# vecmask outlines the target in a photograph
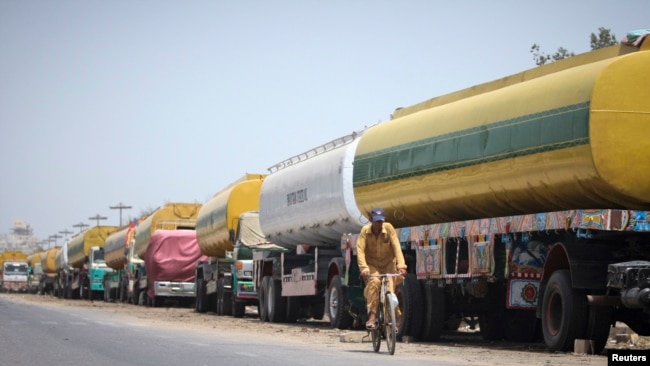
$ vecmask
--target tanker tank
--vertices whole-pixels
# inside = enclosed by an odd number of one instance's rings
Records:
[[[68,266],[75,268],[82,268],[85,263],[91,247],[97,246],[102,248],[108,235],[118,228],[114,226],[96,226],[72,237],[68,243],[67,254]]]
[[[354,161],[354,196],[361,211],[377,206],[385,208],[387,219],[397,227],[412,226],[464,220],[575,209],[618,208],[641,210],[650,210],[650,104],[647,98],[650,93],[650,52],[620,45],[574,57],[430,100],[413,107],[396,110],[392,120],[370,127],[361,138]],[[630,168],[630,161],[637,167]]]
[[[198,215],[196,229],[198,242],[202,255],[221,258],[225,257],[225,251],[233,251],[233,239],[231,233],[237,232],[239,215],[244,212],[259,210],[259,200],[262,183],[267,175],[249,173],[237,180],[216,194],[207,202],[201,208]]]
[[[68,250],[67,250],[69,242],[65,242],[62,247],[56,252],[55,257],[54,266],[55,264],[55,271],[52,273],[57,273],[62,270],[68,267],[68,258],[67,256]]]
[[[153,233],[157,230],[175,230],[179,229],[194,230],[196,225],[196,218],[202,205],[197,203],[168,203],[159,208],[142,221],[136,228],[134,246],[135,251],[140,258],[144,258]]]
[[[130,233],[132,233],[135,227],[128,226],[122,228],[115,232],[110,234],[106,240],[104,246],[104,259],[107,266],[113,269],[118,270],[123,269],[127,259],[125,249],[129,247],[128,237]]]
[[[56,246],[47,250],[44,254],[41,259],[41,266],[44,273],[49,274],[54,274],[57,272],[56,263],[55,259],[58,252],[62,250],[60,246]]]
[[[29,265],[30,268],[34,269],[38,263],[39,266],[45,253],[45,251],[37,251],[27,256],[27,261]]]
[[[270,173],[263,183],[260,198],[260,225],[268,241],[291,250],[301,243],[316,247],[335,247],[339,245],[342,234],[349,232],[358,232],[367,220],[359,210],[354,199],[352,180],[354,155],[358,144],[363,135],[363,131],[339,138],[269,168]]]

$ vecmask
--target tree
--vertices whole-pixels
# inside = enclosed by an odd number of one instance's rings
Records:
[[[532,44],[530,51],[533,54],[533,58],[537,66],[541,66],[548,63],[571,57],[575,56],[575,53],[569,51],[563,47],[559,47],[557,51],[552,55],[548,55],[541,51],[539,44]],[[617,44],[616,37],[610,30],[603,27],[598,28],[598,35],[591,33],[590,38],[590,46],[592,51]]]
[[[593,32],[590,36],[591,44],[591,50],[595,50],[607,47],[618,44],[615,35],[611,33],[611,30],[600,26],[598,37]]]

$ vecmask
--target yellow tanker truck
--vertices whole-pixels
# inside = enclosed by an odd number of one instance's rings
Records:
[[[29,266],[27,262],[27,254],[20,251],[9,250],[0,253],[0,270],[2,271],[0,274],[0,291],[17,292],[26,292],[28,289],[28,284]]]
[[[266,241],[259,226],[258,214],[260,189],[266,175],[250,173],[232,183],[216,194],[202,206],[198,216],[196,232],[200,251],[205,257],[196,262],[195,275],[196,300],[195,307],[197,312],[213,311],[220,315],[232,315],[236,317],[243,317],[247,305],[258,305],[258,295],[253,282],[253,264],[251,247]]]
[[[187,265],[192,265],[197,258],[190,255],[183,256],[171,254],[181,247],[198,252],[194,230],[196,225],[196,219],[202,205],[198,203],[168,203],[154,211],[136,226],[132,248],[134,254],[125,259],[137,260],[137,264],[126,262],[129,283],[128,287],[131,292],[126,297],[131,299],[135,304],[159,306],[168,298],[182,298],[194,301],[194,279],[192,274],[191,280],[183,276],[179,279],[180,274],[185,274]],[[150,256],[157,262],[147,263],[146,258],[149,247],[153,242],[160,246],[154,248],[162,250],[169,249],[170,256],[165,259],[174,266],[164,267],[163,260],[155,256]],[[173,231],[191,231],[191,233],[182,239],[178,239],[179,234]],[[168,238],[160,238],[162,232],[168,232]],[[182,261],[192,261],[186,264]],[[159,230],[161,234],[156,234]]]
[[[56,282],[57,271],[56,264],[56,257],[57,253],[61,251],[62,247],[58,246],[48,249],[41,257],[41,263],[40,263],[42,272],[39,283],[39,292],[42,296],[47,293],[54,294],[54,286]]]
[[[494,340],[533,341],[542,337],[550,350],[571,351],[576,339],[591,339],[592,351],[601,353],[613,322],[622,321],[639,334],[650,336],[650,176],[650,40],[639,48],[619,45],[583,54],[394,111],[391,120],[368,128],[360,139],[354,160],[354,199],[364,214],[376,207],[385,208],[386,220],[397,227],[410,272],[399,291],[403,317],[400,334],[426,340],[437,340],[444,329],[456,329],[461,318],[478,323],[484,338]],[[331,282],[329,297],[360,294],[356,261],[348,261],[345,276],[330,268],[339,280]],[[330,318],[349,325],[351,308],[341,309],[341,301],[330,301]],[[344,253],[355,251],[356,235],[344,235],[340,246]],[[341,291],[341,277],[349,278],[347,291]]]
[[[28,255],[27,260],[29,268],[28,285],[28,291],[31,293],[35,293],[39,292],[40,282],[41,277],[43,274],[41,263],[42,257],[45,253],[45,251],[41,250]]]
[[[58,274],[59,281],[62,294],[65,298],[82,299],[93,299],[104,295],[103,283],[104,273],[112,270],[105,265],[103,247],[106,239],[110,233],[116,231],[117,227],[113,226],[95,226],[71,238],[65,247],[66,256],[61,259],[67,259],[67,263],[61,263]]]

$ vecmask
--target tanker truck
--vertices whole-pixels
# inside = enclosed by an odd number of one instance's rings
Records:
[[[87,230],[72,237],[67,244],[67,265],[63,265],[58,274],[61,288],[65,298],[82,299],[87,299],[91,300],[103,297],[104,290],[103,285],[104,272],[113,271],[105,265],[103,248],[105,241],[109,234],[117,230],[116,226],[95,226]]]
[[[0,254],[0,269],[2,272],[0,275],[1,282],[0,287],[1,292],[27,292],[28,288],[28,284],[29,266],[27,262],[27,255],[20,251],[12,251],[6,251]]]
[[[134,268],[132,273],[133,289],[131,297],[136,304],[158,306],[162,305],[165,299],[171,297],[194,297],[194,279],[190,281],[171,284],[160,281],[159,287],[153,287],[158,277],[148,278],[149,274],[147,270],[146,256],[148,248],[152,242],[152,237],[157,230],[194,230],[196,225],[196,219],[202,204],[194,203],[168,203],[156,210],[137,225],[135,229],[133,249],[135,254],[132,259],[140,259],[144,261],[138,265],[132,263]],[[164,268],[171,273],[163,273],[159,271],[154,275],[163,277],[175,276],[182,271],[183,265],[179,265],[173,268]],[[191,259],[180,257],[166,259],[180,263]],[[198,258],[193,256],[192,265]],[[153,259],[160,261],[164,259],[157,257]],[[173,251],[169,254],[180,255]]]
[[[39,292],[40,283],[40,279],[43,274],[41,263],[43,257],[46,251],[37,251],[27,256],[27,261],[29,268],[28,283],[28,287],[27,291],[33,294]]]
[[[115,300],[122,302],[130,302],[135,303],[133,296],[133,292],[136,270],[144,265],[144,261],[137,257],[133,249],[135,229],[138,221],[134,220],[128,225],[109,235],[104,245],[104,254],[106,265],[114,271],[109,271],[104,274],[104,301],[109,302]]]
[[[49,249],[42,255],[40,264],[42,272],[43,272],[40,278],[38,291],[41,295],[45,295],[47,293],[54,294],[54,291],[56,280],[57,271],[56,266],[56,257],[57,253],[61,251],[61,246],[56,246]]]
[[[650,335],[650,193],[650,42],[646,41],[640,48],[619,45],[590,52],[396,110],[391,120],[371,127],[362,135],[354,157],[354,200],[364,214],[377,206],[385,209],[386,217],[398,230],[410,273],[402,288],[402,334],[425,340],[437,340],[446,328],[454,329],[461,317],[478,323],[483,338],[493,340],[533,341],[542,338],[551,351],[571,351],[576,340],[590,340],[594,354],[602,351],[613,323],[619,320],[641,335]],[[341,237],[341,252],[354,254],[357,231]],[[357,261],[349,261],[344,278],[352,280],[358,277]],[[330,294],[346,295],[333,280]]]
[[[363,301],[356,308],[349,303],[339,302],[341,296],[332,292],[326,296],[331,283],[342,283],[345,270],[345,259],[340,249],[341,236],[345,233],[359,231],[366,219],[359,210],[354,200],[352,183],[354,154],[364,131],[350,134],[334,140],[272,166],[261,187],[259,223],[267,241],[275,244],[275,248],[253,251],[254,279],[259,297],[259,312],[261,321],[282,322],[292,322],[304,318],[322,319],[327,308],[333,325],[337,326],[337,320],[332,318],[333,309],[345,309],[346,314],[365,309]],[[358,296],[349,297],[358,301]]]
[[[236,317],[243,317],[247,306],[258,306],[258,295],[252,281],[252,248],[258,248],[267,244],[260,229],[258,216],[260,187],[266,175],[249,173],[234,182],[219,192],[200,209],[196,229],[199,247],[206,260],[196,261],[195,276],[196,280],[195,287],[197,292],[195,306],[195,310],[200,313],[212,311],[219,315],[232,315]]]
[[[72,295],[65,291],[66,287],[65,281],[67,277],[65,274],[71,270],[68,265],[68,242],[64,243],[60,249],[56,252],[54,261],[55,273],[56,273],[53,291],[54,296],[61,298],[68,298]]]
[[[203,256],[198,245],[196,231],[187,229],[179,229],[177,230],[158,230],[153,233],[145,255],[144,263],[148,281],[147,294],[152,306],[162,306],[166,300],[175,300],[182,305],[189,305],[195,303],[195,262],[208,258]]]

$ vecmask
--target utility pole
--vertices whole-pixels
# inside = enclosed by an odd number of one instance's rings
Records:
[[[71,226],[74,227],[78,227],[79,229],[79,233],[81,233],[82,232],[84,228],[89,227],[89,225],[82,222],[78,223],[80,224],[75,224]]]
[[[89,217],[88,219],[92,220],[96,220],[97,222],[97,226],[99,226],[99,221],[101,220],[105,220],[108,218],[106,217],[101,216],[98,214],[93,217]]]
[[[119,223],[119,227],[123,226],[122,225],[122,210],[125,209],[129,209],[133,208],[131,206],[127,206],[120,202],[118,205],[114,206],[109,206],[110,209],[119,209],[119,219],[120,217]]]
[[[58,245],[57,240],[58,238],[62,238],[63,237],[57,234],[55,234],[50,236],[49,237],[49,238],[54,240],[55,246],[57,246]]]
[[[73,232],[66,229],[67,230],[59,231],[59,233],[64,235],[64,242],[67,241],[67,236],[73,233]]]

